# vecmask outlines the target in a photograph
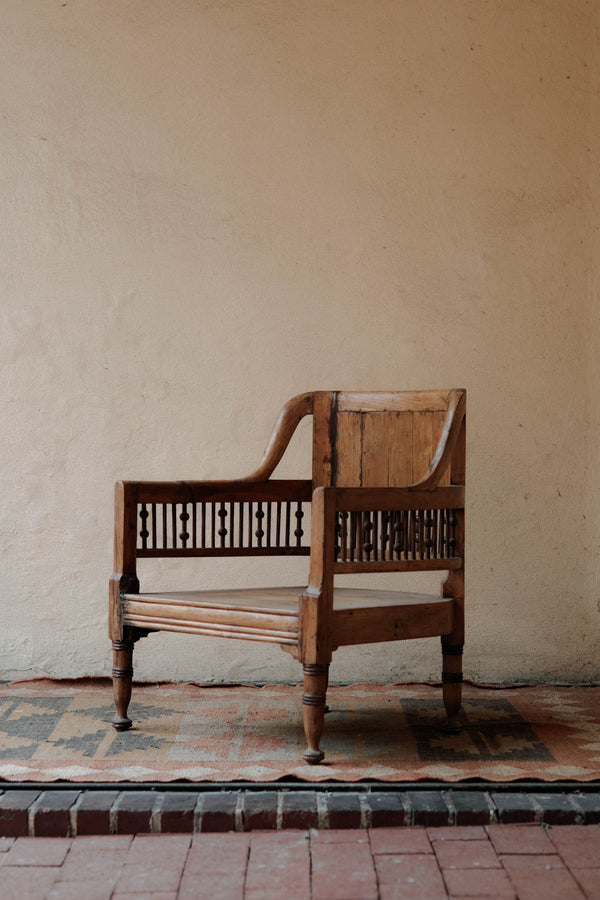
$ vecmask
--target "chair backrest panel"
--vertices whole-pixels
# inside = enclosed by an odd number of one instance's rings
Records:
[[[314,420],[313,486],[366,487],[400,487],[414,483],[426,474],[435,453],[445,423],[451,391],[425,391],[382,394],[319,393],[315,395]],[[440,483],[449,484],[449,473],[445,473]]]
[[[452,394],[452,390],[425,390],[423,391],[368,392],[334,392],[336,408],[340,412],[386,412],[394,411],[411,412],[446,411]]]

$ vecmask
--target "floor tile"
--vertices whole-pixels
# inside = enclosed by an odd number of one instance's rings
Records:
[[[488,841],[488,836],[483,826],[445,826],[427,829],[428,836],[431,842],[450,840],[454,841],[458,840],[463,841],[484,840]]]
[[[446,891],[439,867],[433,854],[423,854],[414,853],[399,855],[383,854],[375,857],[375,862],[379,885],[381,900],[392,900],[392,898],[402,898],[402,900],[437,900],[437,898],[446,898]]]
[[[539,825],[520,824],[508,824],[504,825],[489,825],[486,829],[497,853],[520,854],[553,853],[555,849],[549,838],[546,830]]]
[[[597,825],[583,826],[559,826],[549,829],[549,836],[552,843],[570,869],[581,868],[600,868],[600,829]]]
[[[271,835],[266,832],[252,833],[250,845],[245,890],[245,896],[250,900],[258,900],[261,896],[275,896],[279,891],[279,898],[284,897],[288,900],[306,900],[310,895],[310,849],[308,832],[301,831],[281,832]]]
[[[53,867],[62,865],[71,846],[73,839],[44,837],[19,837],[8,851],[5,861],[5,866],[17,866],[21,867],[32,866],[38,867],[49,866]]]
[[[312,900],[377,900],[378,896],[376,873],[369,843],[346,843],[336,842],[332,843],[311,841]]]
[[[572,872],[573,876],[584,892],[587,900],[600,900],[600,870],[596,869],[587,868],[585,869],[577,869]]]
[[[477,840],[443,841],[434,843],[434,850],[439,864],[443,871],[447,869],[468,868],[500,868],[500,863],[491,843],[487,840]]]
[[[585,895],[570,872],[565,868],[554,868],[546,869],[532,866],[519,872],[513,871],[508,872],[511,882],[518,894],[519,900],[583,900]]]
[[[3,866],[1,870],[1,900],[38,900],[45,897],[54,883],[57,876],[57,869],[53,867],[15,866]]]
[[[400,826],[370,830],[369,835],[373,854],[387,854],[434,853],[425,827],[404,827]]]
[[[250,835],[245,833],[224,835],[203,834],[195,835],[188,853],[183,875],[180,885],[178,900],[216,900],[216,898],[227,898],[227,900],[243,900],[243,896],[250,842]]]
[[[462,869],[448,870],[444,872],[444,878],[451,897],[487,897],[499,900],[506,898],[514,898],[516,894],[507,874],[501,869],[489,868],[487,869]],[[542,894],[536,900],[542,900]]]

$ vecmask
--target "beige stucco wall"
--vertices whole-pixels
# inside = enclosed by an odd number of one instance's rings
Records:
[[[118,478],[195,478],[245,475],[257,462],[279,408],[291,395],[312,389],[392,389],[464,386],[469,390],[468,592],[466,674],[485,681],[600,679],[599,548],[600,523],[598,241],[598,5],[589,0],[112,0],[3,0],[0,62],[2,159],[0,472],[1,484],[0,678],[101,674],[110,671],[105,619],[112,536],[112,483]],[[286,654],[241,643],[162,635],[139,644],[136,672],[141,678],[296,680],[298,667]],[[334,659],[333,680],[438,677],[438,645],[435,641],[340,650]],[[231,571],[222,563],[184,573],[181,586],[305,579],[305,562],[271,562]],[[299,436],[284,474],[308,475],[306,428]],[[170,581],[166,564],[157,577]]]

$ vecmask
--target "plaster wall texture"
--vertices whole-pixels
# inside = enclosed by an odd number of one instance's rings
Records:
[[[258,461],[279,409],[290,396],[312,389],[398,389],[465,386],[469,393],[468,586],[466,676],[483,681],[582,681],[599,679],[600,407],[598,273],[598,5],[590,0],[451,0],[155,0],[7,0],[2,8],[1,249],[0,679],[108,674],[110,662],[106,628],[107,581],[112,567],[112,487],[115,479],[219,478],[248,474]],[[297,680],[298,665],[278,648],[161,634],[137,645],[136,674],[143,679]],[[332,680],[439,678],[437,640],[338,650]],[[233,566],[218,562],[184,567],[177,587],[304,582],[306,560]],[[302,426],[278,475],[309,475],[309,428]],[[166,562],[154,572],[156,586],[174,585]]]

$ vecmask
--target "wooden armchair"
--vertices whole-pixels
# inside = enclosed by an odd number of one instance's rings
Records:
[[[304,677],[303,705],[307,763],[320,763],[328,673],[333,650],[345,645],[441,636],[443,698],[450,726],[457,729],[461,695],[464,624],[464,514],[466,391],[459,390],[380,393],[313,392],[293,398],[282,410],[258,469],[249,477],[233,481],[193,482],[121,482],[116,485],[115,532],[115,570],[110,583],[110,632],[114,654],[113,683],[117,714],[113,724],[119,732],[132,726],[127,714],[132,687],[134,642],[154,631],[181,632],[280,644],[302,664]],[[297,554],[311,556],[307,587],[152,593],[141,592],[136,572],[137,557],[238,557]],[[336,574],[428,571],[444,569],[448,573],[439,595],[333,587]],[[301,418],[313,415],[312,480],[277,480],[270,478]],[[310,545],[303,528],[304,505],[311,503]]]

